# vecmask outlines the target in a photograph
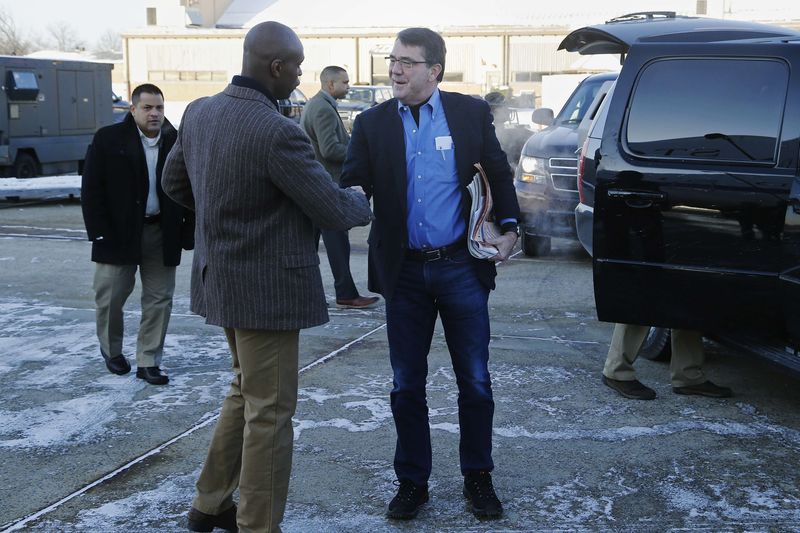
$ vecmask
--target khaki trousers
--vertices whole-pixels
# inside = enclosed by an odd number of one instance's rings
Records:
[[[706,381],[702,368],[704,360],[704,353],[701,336],[697,331],[671,329],[671,343],[672,353],[670,367],[672,387],[679,387],[695,385]],[[633,366],[641,346],[650,328],[646,326],[623,324],[616,324],[613,333],[610,347],[603,371],[604,375],[608,378],[621,381],[631,381],[637,379]]]
[[[134,287],[137,268],[140,275],[142,291],[141,300],[141,316],[136,349],[137,367],[161,366],[164,342],[171,314],[175,285],[176,267],[168,267],[163,264],[162,232],[158,224],[144,224],[141,247],[142,253],[140,265],[121,265],[96,263],[93,285],[96,307],[96,328],[101,350],[111,358],[122,354],[124,329],[123,308]]]
[[[204,466],[196,485],[197,490],[193,505],[197,510],[207,514],[218,514],[233,506],[232,495],[238,485],[240,496],[237,519],[239,533],[280,533],[280,523],[283,519],[288,491],[293,445],[292,417],[296,410],[298,382],[298,353],[299,331],[267,331],[224,328],[232,355],[234,375],[229,392],[224,401]]]

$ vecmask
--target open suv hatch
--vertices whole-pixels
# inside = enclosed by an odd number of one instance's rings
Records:
[[[795,370],[800,370],[800,315],[796,298],[800,297],[800,176],[798,170],[800,147],[800,35],[793,30],[750,22],[659,15],[637,14],[571,32],[559,47],[581,53],[614,53],[626,56],[618,80],[584,145],[580,162],[584,206],[592,208],[592,248],[596,305],[599,319],[605,321],[697,330],[718,341],[741,348]]]

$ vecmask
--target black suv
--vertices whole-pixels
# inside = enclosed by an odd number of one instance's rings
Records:
[[[800,33],[780,27],[739,21],[684,17],[664,12],[629,15],[605,24],[575,30],[559,47],[582,53],[627,53],[617,84],[602,107],[584,145],[579,166],[582,205],[593,210],[592,240],[595,296],[599,320],[697,330],[718,341],[754,352],[799,371],[800,319],[795,297],[800,295],[800,176],[797,169],[800,146]]]
[[[578,128],[597,93],[604,83],[612,81],[616,78],[616,73],[604,73],[588,76],[577,86],[555,118],[550,108],[538,108],[532,113],[534,122],[548,127],[532,135],[524,144],[515,173],[514,182],[521,213],[521,248],[526,255],[537,256],[549,254],[552,237],[576,238],[575,223],[573,212],[578,202],[576,179],[578,139]]]

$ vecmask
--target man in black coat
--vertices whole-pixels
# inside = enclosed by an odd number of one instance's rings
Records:
[[[88,237],[92,243],[92,259],[96,264],[93,286],[95,292],[97,333],[103,358],[110,372],[120,375],[128,373],[132,367],[122,353],[123,331],[123,307],[135,284],[135,275],[138,268],[142,285],[141,318],[136,351],[137,377],[151,384],[167,384],[169,379],[160,369],[164,342],[171,311],[177,266],[180,262],[181,249],[193,249],[194,215],[164,194],[161,185],[161,173],[165,160],[177,137],[176,129],[164,118],[164,97],[156,85],[144,84],[133,90],[130,112],[122,122],[99,129],[87,152],[82,180],[82,210]]]
[[[444,76],[446,46],[441,36],[426,27],[401,30],[387,59],[395,97],[360,114],[355,121],[341,180],[342,187],[358,185],[372,198],[374,218],[369,235],[369,290],[383,294],[386,304],[387,337],[395,384],[390,396],[397,437],[394,465],[399,487],[386,512],[391,519],[412,519],[428,500],[428,482],[433,464],[426,392],[428,358],[436,321],[440,316],[459,391],[458,396],[461,471],[464,475],[464,493],[478,518],[496,518],[502,515],[502,505],[493,488],[492,431],[494,404],[488,367],[490,327],[488,308],[489,291],[495,287],[496,261],[507,260],[516,242],[519,211],[511,170],[494,132],[489,106],[480,99],[437,89]],[[473,165],[480,162],[489,180],[496,219],[504,235],[490,241],[499,251],[491,260],[473,258],[467,250],[467,232],[471,202],[468,187],[476,171]]]

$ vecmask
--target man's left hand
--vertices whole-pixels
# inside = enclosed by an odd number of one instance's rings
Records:
[[[505,233],[499,237],[492,239],[486,242],[495,245],[498,249],[498,254],[488,259],[497,262],[504,261],[508,259],[516,243],[518,237],[516,232],[511,231]]]

